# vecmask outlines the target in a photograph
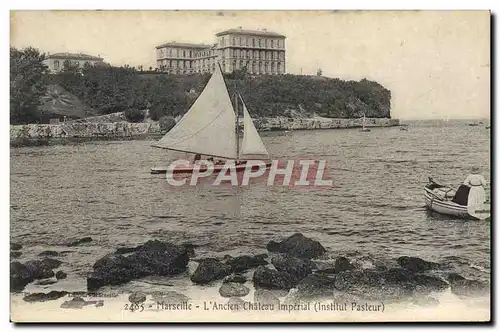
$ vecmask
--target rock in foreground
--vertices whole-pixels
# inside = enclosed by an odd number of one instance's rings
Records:
[[[243,297],[249,294],[250,290],[245,286],[239,283],[223,283],[219,290],[220,295],[223,297],[231,298],[232,297]]]
[[[258,287],[272,289],[291,289],[297,285],[297,278],[293,276],[288,273],[270,269],[263,266],[259,266],[255,271],[253,275],[253,281],[256,288]]]
[[[281,242],[270,241],[267,246],[267,249],[271,252],[276,252],[285,253],[291,256],[302,258],[310,258],[308,259],[316,258],[320,256],[326,252],[325,248],[317,241],[311,239],[304,236],[300,233],[296,233]]]
[[[35,293],[27,295],[23,298],[24,301],[29,302],[41,302],[55,300],[59,298],[63,297],[69,293],[65,291],[52,291],[48,293]]]
[[[206,284],[212,281],[221,279],[231,274],[232,270],[231,266],[227,264],[221,262],[216,259],[212,258],[208,258],[202,260],[193,274],[190,279],[193,283],[200,284]]]
[[[439,268],[439,264],[432,262],[424,260],[418,257],[402,256],[397,259],[397,261],[400,266],[413,272],[422,272]]]
[[[185,271],[189,260],[188,253],[184,247],[165,242],[157,241],[149,241],[128,256],[113,254],[108,255],[98,260],[94,265],[94,270],[89,278],[87,278],[87,287],[88,291],[94,291],[105,285],[116,285],[128,282],[132,280],[152,275],[163,276],[171,276]]]

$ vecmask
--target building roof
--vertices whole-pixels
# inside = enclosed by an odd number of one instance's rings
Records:
[[[244,30],[240,28],[236,28],[238,29],[231,29],[220,32],[216,34],[216,36],[220,36],[230,34],[247,35],[260,36],[275,37],[286,38],[284,35],[269,31],[265,29],[261,30]]]
[[[64,59],[85,60],[90,60],[101,61],[105,60],[102,58],[97,56],[93,56],[85,54],[79,53],[69,53],[65,52],[67,53],[58,53],[50,54],[45,57],[48,59],[53,58]]]
[[[165,47],[170,47],[189,48],[194,48],[203,49],[212,47],[212,45],[203,44],[185,43],[169,42],[155,47],[157,49]]]

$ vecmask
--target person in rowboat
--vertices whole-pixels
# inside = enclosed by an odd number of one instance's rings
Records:
[[[474,210],[480,210],[484,209],[484,203],[486,199],[485,191],[484,187],[485,187],[487,183],[484,177],[480,173],[479,167],[475,166],[471,168],[471,174],[468,175],[463,184],[470,187],[468,198],[468,206],[474,208]]]

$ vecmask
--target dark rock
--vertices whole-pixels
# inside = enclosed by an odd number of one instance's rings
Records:
[[[71,300],[63,302],[60,307],[62,308],[77,309],[81,309],[85,306],[92,303],[89,303],[80,297],[73,297]]]
[[[249,294],[250,290],[245,286],[239,283],[223,283],[219,290],[220,295],[223,297],[229,297],[227,298],[236,297],[243,297]]]
[[[285,272],[270,269],[264,266],[259,266],[255,271],[253,275],[253,280],[255,287],[259,286],[264,288],[275,289],[289,289],[294,287],[298,284],[297,278]]]
[[[239,283],[244,284],[247,280],[245,276],[240,274],[234,274],[234,273],[224,278],[224,283],[228,282],[235,283]]]
[[[325,296],[333,296],[335,292],[335,277],[330,277],[326,275],[322,274],[313,274],[301,280],[297,286],[297,296],[302,299],[308,299],[319,298]]]
[[[50,258],[45,258],[38,262],[40,262],[40,264],[48,268],[53,269],[58,268],[62,263],[62,261],[56,259]]]
[[[71,242],[66,245],[68,246],[75,246],[86,243],[92,242],[92,238],[90,237],[83,237],[83,238],[72,241]]]
[[[270,241],[267,246],[267,249],[271,252],[276,252],[285,253],[292,256],[303,258],[309,258],[309,259],[318,257],[326,252],[325,248],[317,241],[311,239],[304,236],[300,233],[296,233],[281,242]]]
[[[399,271],[393,271],[390,273],[373,269],[365,269],[363,270],[350,270],[338,272],[335,277],[335,288],[341,291],[369,299],[371,298],[379,300],[390,299],[399,299],[408,297],[413,295],[413,290],[415,289],[415,285],[411,283],[409,275],[404,274]]]
[[[335,261],[335,271],[338,272],[354,269],[354,265],[351,264],[349,260],[345,257],[341,256],[342,257],[338,257]]]
[[[313,272],[311,271],[316,268],[316,265],[308,259],[298,258],[286,255],[281,254],[272,258],[271,262],[275,266],[277,271],[285,272],[293,276],[297,283],[302,279]]]
[[[38,285],[48,285],[53,284],[57,282],[57,280],[49,279],[45,279],[41,280],[39,280],[39,281],[35,283]]]
[[[18,251],[11,251],[10,254],[11,259],[19,258],[22,254],[22,252]]]
[[[190,301],[191,301],[191,299],[183,294],[173,291],[169,291],[165,292],[154,292],[152,295],[152,300],[156,302],[162,302],[165,304],[177,304],[186,303]]]
[[[488,295],[490,292],[490,286],[488,283],[481,281],[477,280],[461,279],[463,280],[458,280],[452,283],[451,284],[451,292],[456,295],[462,297],[472,297]]]
[[[228,300],[228,304],[231,311],[239,311],[244,310],[244,306],[245,302],[243,299],[237,297],[233,297]]]
[[[91,275],[87,279],[87,289],[92,292],[105,285],[116,285],[128,282],[132,280],[151,275],[164,276],[169,276],[178,274],[186,270],[189,259],[185,248],[168,243],[157,241],[149,241],[143,245],[138,247],[133,253],[127,256],[113,254],[107,255],[95,262],[93,266],[94,270]]]
[[[262,265],[268,265],[268,263],[261,255],[253,256],[245,255],[227,259],[226,263],[231,267],[234,272],[242,272],[249,269],[255,268]]]
[[[14,251],[18,251],[18,250],[22,249],[22,245],[18,243],[11,242],[10,245],[10,250]]]
[[[264,289],[256,289],[254,293],[254,302],[257,303],[269,305],[273,305],[275,308],[279,308],[280,300],[272,291]]]
[[[47,250],[45,251],[44,251],[38,254],[38,256],[59,256],[59,253],[55,251]]]
[[[44,279],[53,277],[54,275],[53,269],[59,267],[62,262],[55,259],[47,258],[41,260],[32,260],[27,262],[26,261],[24,265],[29,269],[33,279]]]
[[[198,245],[196,245],[189,243],[184,243],[180,245],[185,248],[187,253],[189,257],[195,257],[195,253],[194,249],[198,247]]]
[[[411,281],[415,286],[415,292],[421,294],[433,292],[440,291],[444,290],[450,287],[448,283],[442,279],[438,277],[429,275],[420,274],[416,274]]]
[[[52,291],[48,293],[35,293],[27,295],[23,298],[24,301],[29,302],[41,302],[55,300],[60,298],[63,297],[69,293],[65,291]]]
[[[197,268],[191,277],[191,281],[197,284],[206,284],[212,281],[216,280],[221,279],[230,274],[232,270],[231,266],[223,263],[213,258],[208,258],[201,261],[200,262]]]
[[[30,269],[23,264],[17,261],[10,262],[10,291],[15,292],[23,290],[26,285],[34,280]]]
[[[129,302],[133,303],[134,304],[138,304],[142,303],[146,301],[146,294],[145,294],[141,292],[135,292],[131,294],[130,294],[128,298]]]
[[[432,262],[423,260],[423,259],[416,257],[402,256],[397,259],[398,264],[402,267],[407,269],[413,272],[423,272],[425,271],[439,268],[439,264]]]
[[[466,278],[457,273],[449,273],[447,277],[448,282],[452,283],[461,280],[465,280]]]
[[[65,272],[61,271],[57,271],[55,275],[56,279],[61,280],[61,279],[65,279],[67,276],[67,274]]]
[[[414,274],[411,270],[400,268],[392,268],[385,271],[380,271],[375,269],[355,270],[343,271],[336,274],[335,287],[336,289],[357,295],[382,299],[400,299],[410,297],[416,294],[426,294],[430,292],[443,290],[449,287],[448,283],[439,277],[430,275],[420,274]]]

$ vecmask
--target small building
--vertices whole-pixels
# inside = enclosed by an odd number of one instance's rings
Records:
[[[43,62],[48,68],[50,73],[56,73],[62,71],[66,68],[85,68],[85,66],[89,66],[104,65],[104,59],[99,56],[95,56],[79,53],[59,53],[51,54],[49,53]]]

